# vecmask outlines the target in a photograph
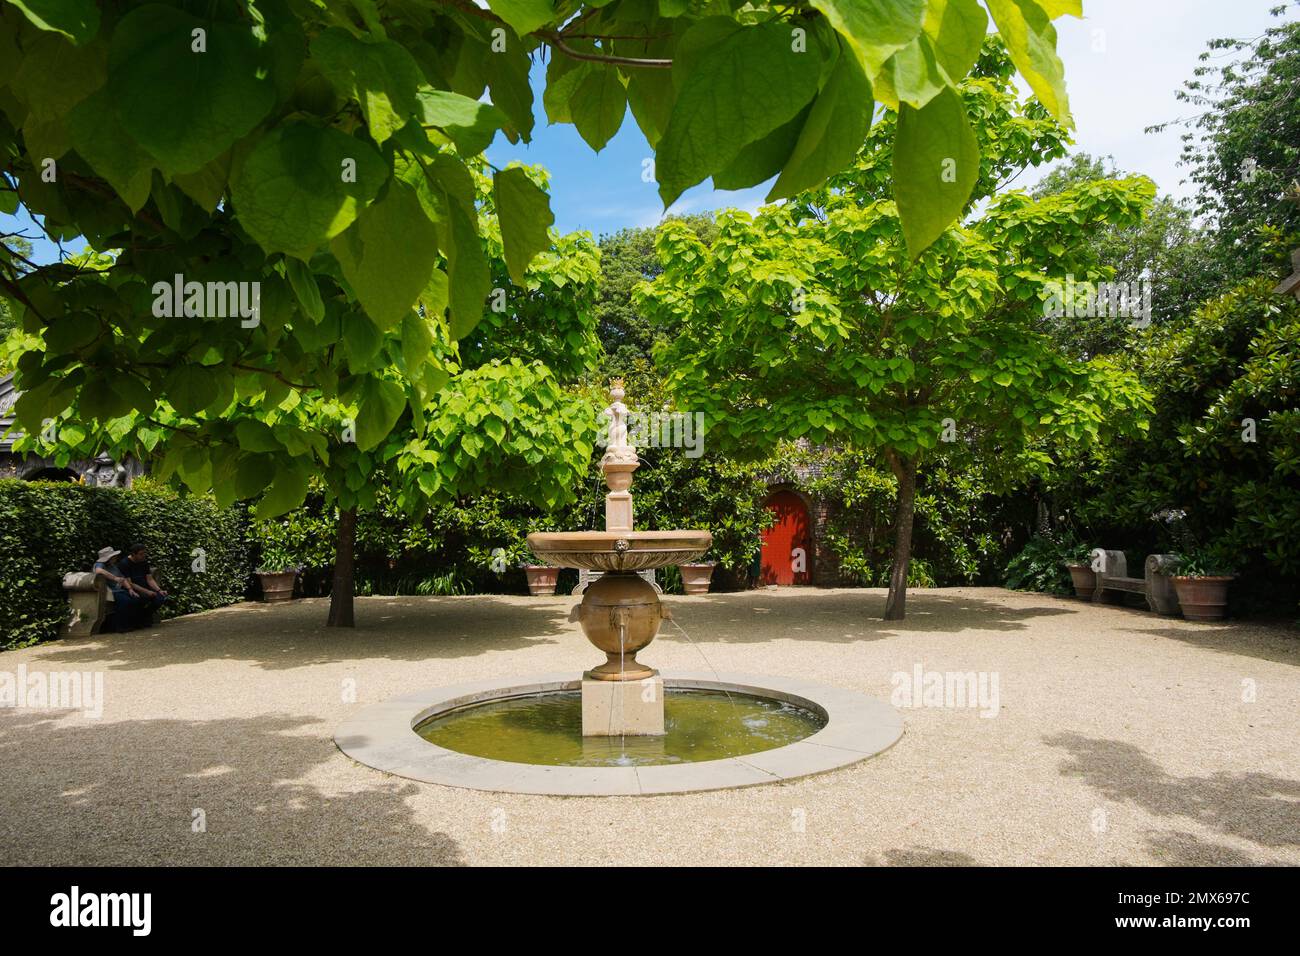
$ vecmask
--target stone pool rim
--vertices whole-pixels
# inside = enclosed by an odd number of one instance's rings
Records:
[[[343,754],[368,767],[411,780],[482,791],[559,796],[631,796],[710,791],[778,783],[840,769],[877,755],[896,743],[903,733],[902,716],[886,703],[856,691],[799,679],[754,674],[662,671],[665,688],[725,691],[779,700],[806,708],[827,719],[824,728],[793,744],[742,756],[699,762],[633,767],[576,767],[518,763],[478,757],[443,748],[420,737],[413,728],[432,717],[473,704],[524,696],[580,689],[580,677],[564,673],[490,679],[425,689],[362,708],[335,730],[334,741]]]

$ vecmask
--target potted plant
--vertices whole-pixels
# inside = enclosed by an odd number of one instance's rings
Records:
[[[1236,568],[1222,547],[1189,549],[1185,554],[1179,555],[1172,580],[1183,615],[1187,620],[1202,621],[1221,620],[1226,617],[1228,586],[1236,575]]]
[[[296,560],[284,547],[276,545],[268,545],[263,548],[260,566],[256,573],[261,583],[264,603],[286,602],[293,598],[296,579],[299,572]]]
[[[534,555],[528,550],[523,564],[530,595],[535,596],[550,596],[556,593],[560,568],[537,563]]]
[[[1065,566],[1070,575],[1076,596],[1080,598],[1088,599],[1093,597],[1096,587],[1096,574],[1091,565],[1090,549],[1088,545],[1074,541],[1062,543],[1062,548]]]
[[[708,594],[710,587],[711,579],[717,562],[712,560],[703,561],[678,565],[682,579],[684,594],[689,595]]]

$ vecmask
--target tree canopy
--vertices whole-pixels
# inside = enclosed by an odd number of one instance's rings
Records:
[[[1084,441],[1139,422],[1144,402],[1136,382],[1109,363],[1073,360],[1043,328],[1047,283],[1071,273],[1083,278],[1110,275],[1087,240],[1105,223],[1135,223],[1154,196],[1149,179],[1088,181],[1036,200],[1022,192],[995,192],[1008,175],[1060,151],[1066,132],[1034,102],[1019,103],[1011,89],[1009,63],[992,43],[975,74],[959,88],[965,112],[972,117],[982,163],[971,172],[985,207],[947,230],[916,260],[889,188],[906,114],[886,114],[871,131],[852,169],[832,179],[832,185],[751,217],[738,211],[721,216],[718,237],[707,247],[686,227],[669,223],[657,241],[665,272],[653,283],[641,286],[645,308],[675,329],[658,353],[681,406],[705,412],[710,439],[750,453],[770,450],[779,440],[805,437],[814,444],[837,443],[875,453],[887,461],[898,481],[897,539],[887,618],[902,617],[917,467],[944,442],[977,443],[1003,460],[1009,477],[1033,438],[1053,433]]]
[[[546,191],[522,168],[493,169],[491,196],[505,269],[494,274],[479,223],[474,161],[497,133],[526,141],[535,121],[529,66],[544,48],[550,56],[543,102],[551,121],[571,122],[595,149],[607,142],[629,109],[656,150],[656,172],[665,204],[707,177],[729,188],[779,175],[774,196],[817,185],[852,159],[878,100],[901,110],[897,195],[911,253],[916,254],[954,218],[968,199],[970,176],[945,185],[941,174],[951,160],[967,171],[979,159],[954,85],[973,64],[989,17],[975,0],[897,0],[867,4],[820,0],[804,4],[626,0],[585,4],[539,0],[425,3],[411,0],[241,0],[137,4],[75,0],[54,4],[9,1],[0,7],[0,208],[30,211],[53,239],[82,237],[109,261],[38,266],[7,245],[0,253],[0,288],[37,344],[18,359],[20,425],[33,430],[74,410],[147,455],[155,439],[129,422],[170,430],[172,414],[192,419],[175,469],[194,484],[218,473],[228,452],[270,456],[285,486],[268,507],[287,508],[300,501],[305,469],[326,466],[321,437],[295,431],[251,450],[241,445],[241,416],[266,425],[291,389],[354,409],[359,452],[378,446],[408,410],[424,407],[445,383],[456,348],[502,300],[527,299],[527,264],[551,246]],[[1072,0],[988,0],[987,6],[1025,79],[1063,122],[1069,116],[1051,16],[1081,12]],[[234,316],[210,300],[256,284],[258,314]],[[178,301],[158,315],[159,290],[176,280]],[[404,346],[396,375],[382,359],[396,339]],[[521,303],[518,322],[539,320]]]

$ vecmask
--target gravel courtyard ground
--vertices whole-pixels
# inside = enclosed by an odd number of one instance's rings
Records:
[[[905,708],[906,734],[890,751],[850,768],[788,784],[703,794],[633,798],[561,798],[484,793],[414,783],[357,765],[335,748],[331,732],[355,708],[409,691],[466,680],[585,668],[600,659],[566,616],[573,598],[361,598],[355,631],[327,631],[322,600],[282,606],[241,605],[171,621],[151,632],[58,642],[0,655],[0,672],[100,671],[107,698],[99,720],[73,712],[0,707],[0,860],[7,864],[916,864],[1300,864],[1300,635],[1294,628],[1243,624],[1197,625],[1133,610],[992,589],[912,591],[907,622],[885,624],[882,591],[786,589],[668,600],[689,640],[670,623],[641,658],[660,669],[739,671],[819,680],[890,700],[895,673],[974,671],[998,676],[999,713],[983,718],[978,708]]]

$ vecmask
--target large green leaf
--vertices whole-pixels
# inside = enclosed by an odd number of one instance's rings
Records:
[[[307,265],[299,259],[289,257],[284,262],[286,275],[297,299],[305,314],[314,322],[319,323],[324,317],[325,311],[323,302],[315,276]]]
[[[194,415],[211,405],[218,398],[219,388],[216,375],[211,368],[195,364],[175,365],[164,379],[163,386],[167,401],[182,415]]]
[[[1038,99],[1063,124],[1072,125],[1064,77],[1064,67],[1056,52],[1056,32],[1044,7],[1033,0],[985,0],[1012,60]],[[1062,2],[1051,4],[1053,11],[1074,12],[1075,3]]]
[[[393,180],[381,198],[364,209],[351,227],[332,240],[331,249],[363,308],[382,329],[389,328],[401,320],[425,288],[438,258],[437,231],[427,216],[414,190],[402,181]]]
[[[107,44],[99,43],[79,48],[55,33],[40,35],[19,54],[14,50],[16,68],[10,83],[13,94],[27,106],[29,112],[22,124],[29,129],[35,122],[51,122],[64,118],[71,109],[104,86],[107,80]]]
[[[238,445],[242,450],[250,452],[277,452],[282,450],[282,445],[276,438],[270,426],[261,421],[254,419],[241,419],[236,425],[236,437]]]
[[[311,41],[311,51],[314,61],[339,92],[359,102],[373,138],[381,144],[421,111],[417,94],[423,81],[423,75],[417,63],[404,47],[390,40],[362,40],[339,28],[328,28]]]
[[[895,110],[903,103],[919,109],[941,91],[951,86],[948,76],[940,65],[931,42],[927,35],[921,35],[891,57],[876,77],[875,94],[879,100]]]
[[[234,490],[238,498],[249,498],[264,492],[274,481],[277,470],[274,457],[264,454],[240,455],[236,468],[234,480]]]
[[[809,52],[800,53],[792,49],[791,32],[787,24],[773,22],[725,33],[721,39],[674,67],[685,69],[672,117],[657,148],[656,168],[660,195],[666,207],[671,205],[685,189],[728,167],[748,144],[761,139],[797,115],[817,92],[822,64]],[[684,45],[694,30],[714,30],[709,19],[686,33]]]
[[[915,258],[957,219],[970,196],[979,173],[979,152],[978,143],[967,119],[961,97],[950,88],[935,96],[924,108],[918,110],[904,104],[900,112],[894,148],[893,183],[905,240],[910,254]]]
[[[59,32],[79,45],[91,40],[96,35],[100,22],[100,13],[95,0],[8,0],[25,14],[28,20],[42,30]]]
[[[923,25],[924,32],[930,41],[939,64],[952,82],[959,82],[975,65],[988,28],[988,15],[977,0],[929,0]]]
[[[242,227],[268,252],[284,252],[306,260],[324,242],[339,234],[353,222],[361,208],[377,194],[388,175],[388,166],[370,144],[332,128],[299,123],[280,126],[263,138],[243,163],[232,182],[232,197]]]
[[[533,92],[530,80],[531,60],[522,43],[516,38],[510,37],[504,50],[499,52],[493,51],[486,54],[484,69],[492,103],[510,119],[510,126],[505,130],[512,142],[521,137],[525,142],[529,141],[534,124],[533,107]]]
[[[392,381],[367,376],[362,385],[358,400],[358,412],[356,420],[356,437],[358,449],[365,451],[375,447],[391,432],[406,403],[405,393],[401,385]]]
[[[832,25],[858,57],[868,78],[875,77],[888,58],[914,40],[921,32],[927,0],[812,0],[812,5],[823,12]]]
[[[109,87],[121,121],[132,136],[168,174],[194,171],[222,154],[247,133],[268,113],[275,100],[274,84],[266,62],[251,31],[228,23],[198,19],[172,7],[149,3],[128,13],[114,30],[109,62]],[[206,47],[202,53],[193,49],[195,30],[203,31]]]
[[[425,87],[419,92],[420,117],[423,124],[440,128],[452,138],[461,154],[466,156],[477,155],[489,146],[496,131],[510,122],[507,116],[493,105],[449,91]]]
[[[407,376],[414,380],[422,373],[425,364],[430,356],[434,340],[430,316],[422,315],[415,310],[410,310],[403,319],[401,331],[401,345],[403,360]]]
[[[255,509],[255,516],[259,519],[265,520],[285,513],[301,505],[305,499],[308,485],[309,471],[305,465],[296,462],[276,469],[272,484]]]
[[[864,107],[874,99],[871,86],[857,58],[842,54],[814,103],[793,151],[767,197],[769,201],[792,196],[801,191],[818,186],[827,178],[850,164],[864,141],[871,122],[871,110]]]
[[[76,106],[67,117],[66,125],[77,153],[116,190],[134,214],[149,200],[153,166],[152,160],[125,131],[114,115],[111,97],[107,91],[101,90]]]
[[[459,340],[469,333],[481,320],[487,296],[491,288],[491,275],[474,222],[461,204],[449,198],[446,203],[448,211],[447,220],[444,226],[443,250],[446,256],[449,279],[450,331],[453,339]]]
[[[571,103],[581,83],[597,68],[596,64],[560,54],[551,55],[547,67],[546,82],[543,94],[543,104],[549,124],[573,122]],[[575,40],[570,44],[575,48],[594,51],[595,45],[592,41]]]
[[[599,152],[617,132],[621,125],[626,112],[627,100],[626,92],[618,71],[611,66],[599,66],[585,75],[569,105],[573,122],[579,133],[592,149]]]
[[[556,16],[552,0],[488,0],[488,6],[521,37],[552,21]]]
[[[554,220],[547,195],[530,180],[523,168],[511,167],[494,174],[495,203],[503,241],[504,256],[511,279],[518,286],[524,286],[526,270],[533,257],[550,246],[548,231]]]
[[[734,160],[724,169],[714,174],[712,180],[715,188],[727,190],[744,189],[766,181],[779,173],[791,155],[812,107],[807,107],[786,123],[760,139],[745,146]]]
[[[372,368],[383,344],[383,333],[363,311],[351,310],[343,316],[342,339],[349,365],[353,372]]]

